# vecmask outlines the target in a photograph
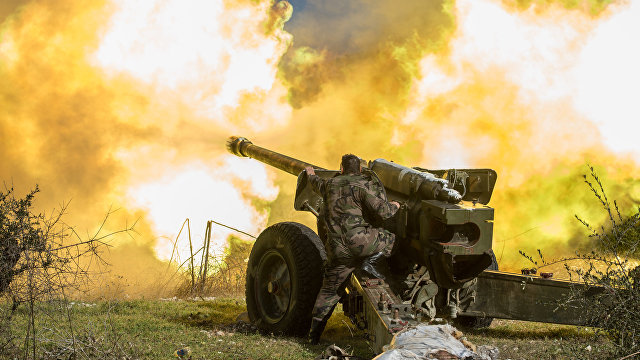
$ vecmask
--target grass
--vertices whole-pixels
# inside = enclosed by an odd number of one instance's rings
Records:
[[[496,346],[500,351],[500,359],[537,359],[541,360],[552,359],[606,359],[613,358],[614,347],[606,338],[597,336],[594,330],[590,328],[572,326],[520,321],[500,320],[495,319],[489,328],[467,331],[465,334],[470,341],[479,345],[489,345]]]
[[[364,338],[364,333],[356,329],[340,311],[336,311],[328,323],[320,345],[312,346],[305,343],[304,339],[257,334],[249,327],[239,327],[235,325],[237,316],[246,310],[244,299],[216,299],[209,301],[164,301],[158,300],[104,301],[93,304],[75,303],[70,308],[74,326],[73,330],[82,352],[81,358],[175,359],[174,351],[188,346],[192,351],[192,359],[314,359],[328,344],[335,344],[361,358],[369,359],[375,356]],[[611,345],[607,340],[595,339],[593,330],[577,327],[513,321],[495,320],[490,328],[470,331],[465,334],[470,341],[478,345],[494,345],[500,349],[500,359],[601,359],[610,357]],[[69,358],[69,350],[65,353],[64,347],[71,347],[69,327],[66,322],[66,307],[58,303],[39,303],[36,327],[39,340],[38,354],[51,353],[66,354],[48,357],[53,358]],[[19,348],[23,343],[27,327],[28,309],[22,305],[18,310],[14,320],[12,332],[20,336],[13,341],[15,346],[10,353],[0,354],[0,358],[23,358],[24,352]],[[585,349],[591,345],[591,352]]]
[[[174,351],[188,346],[192,351],[192,359],[310,359],[318,355],[327,345],[309,346],[303,339],[263,335],[251,331],[244,333],[234,325],[237,316],[247,310],[243,300],[229,299],[216,299],[211,301],[176,301],[144,300],[86,303],[76,303],[70,307],[76,337],[83,343],[90,358],[175,359]],[[69,346],[71,337],[66,321],[64,308],[55,303],[40,303],[38,307],[37,336],[40,340],[38,353],[60,351],[62,347]],[[10,353],[0,354],[0,358],[23,358],[24,352],[20,348],[27,330],[28,308],[21,306],[14,317],[12,331],[17,337],[13,342],[16,346]],[[343,322],[348,320],[340,313],[333,317],[327,327],[326,338],[347,349],[351,343],[342,336],[349,332]],[[361,339],[357,347],[359,352],[372,356],[365,341]]]

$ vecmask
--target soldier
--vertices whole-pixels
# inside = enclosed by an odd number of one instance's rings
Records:
[[[326,229],[325,245],[327,256],[327,262],[323,279],[323,283],[316,300],[312,314],[312,322],[309,336],[311,344],[317,344],[328,319],[340,298],[338,292],[342,292],[350,275],[361,261],[363,269],[378,278],[385,278],[380,267],[386,265],[385,261],[391,254],[395,238],[394,234],[383,229],[374,227],[364,219],[363,213],[376,214],[384,220],[394,215],[400,206],[396,201],[388,202],[385,195],[379,191],[379,186],[361,174],[360,158],[351,154],[347,154],[342,157],[340,174],[330,179],[324,179],[317,176],[311,166],[305,169],[314,190],[324,198],[322,215]]]

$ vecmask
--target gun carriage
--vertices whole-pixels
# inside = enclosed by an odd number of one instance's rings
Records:
[[[368,162],[363,161],[363,173],[379,186],[380,194],[400,203],[401,207],[393,218],[383,223],[374,218],[369,220],[396,233],[395,252],[389,260],[395,286],[357,270],[352,275],[341,301],[344,313],[360,328],[366,330],[377,351],[390,341],[394,333],[410,325],[437,317],[444,317],[466,327],[482,327],[490,325],[493,318],[515,319],[579,325],[580,321],[575,309],[557,309],[556,300],[565,295],[572,283],[533,276],[500,272],[492,247],[494,209],[488,206],[497,178],[493,169],[460,169],[430,170],[418,167],[410,168],[381,158]],[[228,150],[238,156],[252,158],[298,177],[294,203],[295,210],[311,212],[319,219],[317,233],[303,224],[287,222],[271,225],[259,235],[249,258],[246,281],[246,301],[250,319],[264,331],[301,336],[307,335],[315,299],[322,282],[323,262],[327,260],[323,245],[322,197],[313,191],[303,170],[308,166],[314,167],[317,175],[327,178],[337,175],[338,171],[328,170],[255,145],[244,137],[231,137],[227,143]]]

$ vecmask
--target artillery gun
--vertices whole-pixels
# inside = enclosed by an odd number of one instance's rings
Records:
[[[384,281],[357,269],[352,275],[341,299],[343,310],[356,326],[367,331],[378,352],[390,341],[394,333],[421,321],[441,317],[450,319],[464,327],[481,327],[490,325],[493,318],[497,318],[581,325],[577,309],[558,309],[556,301],[567,293],[572,283],[534,276],[500,272],[492,248],[494,209],[488,206],[497,178],[493,169],[462,169],[430,170],[417,167],[409,168],[381,158],[367,163],[363,161],[363,173],[379,186],[380,194],[400,203],[401,207],[393,218],[376,226],[383,226],[396,234],[395,250],[389,261],[394,279],[394,288]],[[304,167],[312,166],[317,175],[326,178],[338,175],[338,171],[328,170],[255,145],[244,137],[230,137],[227,143],[228,151],[238,156],[252,158],[298,177],[294,203],[295,210],[312,212],[318,219],[317,233],[303,224],[292,222],[277,223],[265,229],[258,237],[249,257],[246,280],[246,300],[250,320],[264,331],[297,336],[305,336],[309,329],[312,309],[322,281],[323,263],[326,259],[323,243],[324,232],[321,216],[323,198],[310,187]]]

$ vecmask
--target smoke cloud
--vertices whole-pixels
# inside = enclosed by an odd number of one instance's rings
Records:
[[[110,215],[105,232],[121,229],[137,220],[136,234],[111,239],[113,247],[105,258],[112,266],[112,277],[105,281],[104,293],[123,295],[153,294],[143,285],[156,284],[165,274],[166,266],[160,259],[169,259],[173,242],[184,219],[191,217],[195,240],[200,244],[206,221],[213,216],[254,233],[265,223],[266,209],[256,209],[253,202],[273,198],[275,190],[263,168],[255,169],[255,165],[239,163],[224,151],[224,142],[230,133],[254,128],[263,131],[286,121],[287,104],[279,100],[283,88],[272,90],[276,71],[274,66],[289,41],[284,34],[276,36],[277,28],[265,34],[264,24],[269,17],[269,4],[256,6],[252,3],[193,5],[180,14],[179,2],[167,2],[146,8],[135,8],[131,3],[64,1],[56,2],[34,1],[22,5],[3,21],[0,32],[0,155],[0,178],[24,192],[38,183],[42,191],[38,199],[39,208],[46,212],[69,200],[67,219],[81,234],[94,233],[109,209],[119,209]],[[214,230],[214,251],[223,249],[228,231]],[[174,49],[203,27],[207,30],[192,44],[176,53]],[[258,112],[263,113],[273,113],[272,121],[256,121]],[[201,14],[196,20],[186,15]],[[182,260],[189,253],[182,248]],[[267,64],[255,66],[250,61]]]
[[[501,265],[508,270],[528,265],[517,250],[535,253],[540,247],[551,257],[561,257],[591,246],[574,214],[601,224],[604,214],[582,180],[588,162],[596,167],[613,197],[626,209],[637,203],[639,191],[638,152],[627,126],[640,116],[632,96],[640,82],[638,68],[626,59],[637,59],[638,53],[627,46],[630,29],[638,27],[629,19],[638,12],[637,2],[606,6],[608,2],[535,2],[456,1],[442,3],[425,14],[418,9],[385,8],[389,19],[398,14],[396,26],[367,32],[359,23],[377,24],[371,7],[359,12],[337,4],[312,5],[319,15],[313,20],[296,19],[295,6],[290,28],[295,44],[281,63],[294,111],[296,146],[289,148],[302,158],[334,169],[341,153],[352,152],[369,159],[384,157],[406,165],[433,168],[489,167],[498,171],[498,181],[491,204],[496,208],[495,246]],[[332,24],[327,29],[346,29],[342,31],[321,31],[317,23]],[[299,144],[308,143],[312,149],[307,156]],[[418,26],[412,16],[424,20]],[[352,38],[364,39],[357,45]]]
[[[38,182],[42,190],[38,202],[43,212],[71,199],[67,221],[83,231],[93,232],[108,209],[115,208],[108,229],[119,229],[138,219],[137,234],[116,239],[108,259],[114,266],[111,293],[137,295],[142,284],[151,284],[166,268],[178,230],[186,218],[191,219],[194,243],[201,244],[206,220],[214,219],[255,234],[272,222],[295,220],[315,227],[313,216],[292,211],[295,177],[225,153],[224,144],[228,135],[243,135],[261,145],[327,168],[337,168],[341,154],[351,152],[368,159],[385,158],[407,165],[430,168],[487,167],[497,170],[499,178],[491,205],[496,208],[495,246],[502,265],[515,270],[523,263],[516,250],[550,249],[558,256],[589,245],[573,215],[603,220],[580,178],[589,163],[594,164],[622,207],[639,202],[638,155],[626,124],[640,116],[633,94],[639,94],[638,56],[628,35],[637,32],[638,3],[519,1],[436,1],[402,4],[334,1],[314,2],[231,1],[205,2],[162,1],[141,3],[114,0],[89,3],[78,0],[3,2],[0,7],[0,178],[24,192]],[[215,250],[221,251],[230,232],[214,226]],[[181,261],[188,257],[188,242],[182,233],[177,248]]]

